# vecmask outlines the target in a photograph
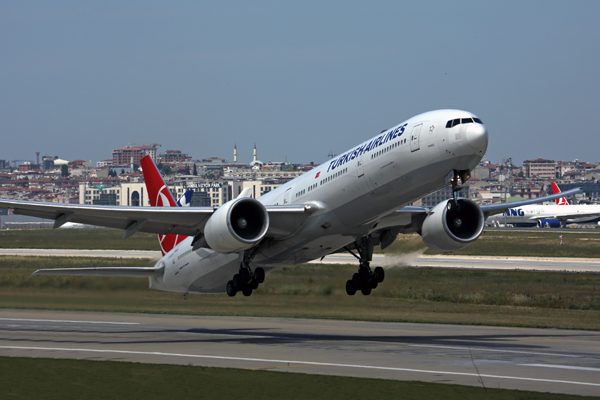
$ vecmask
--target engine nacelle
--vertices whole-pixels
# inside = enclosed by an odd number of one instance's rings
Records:
[[[553,219],[539,219],[537,223],[537,227],[542,228],[560,228],[561,226],[561,222]]]
[[[269,225],[269,216],[264,206],[256,200],[251,198],[237,198],[226,203],[216,210],[206,223],[204,230],[204,237],[211,249],[223,254],[239,252],[250,248],[261,240],[267,232]]]
[[[485,219],[483,213],[478,205],[474,202],[466,198],[459,198],[456,206],[453,199],[444,201],[433,208],[423,223],[421,235],[424,242],[430,249],[440,252],[447,252],[462,249],[477,239],[483,231]]]

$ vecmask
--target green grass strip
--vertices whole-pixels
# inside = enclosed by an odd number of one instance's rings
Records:
[[[408,381],[400,381],[294,373],[191,366],[134,363],[128,362],[98,361],[37,358],[18,358],[0,357],[0,399],[102,399],[119,398],[151,400],[178,399],[261,399],[325,399],[329,400],[346,399],[472,399],[483,398],[491,400],[538,399],[558,400],[586,398],[578,396],[487,388]]]

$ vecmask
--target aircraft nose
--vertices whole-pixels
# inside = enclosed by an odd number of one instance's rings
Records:
[[[473,123],[468,128],[466,132],[466,138],[470,146],[474,148],[479,150],[483,150],[487,149],[488,143],[488,134],[487,130],[483,124]]]

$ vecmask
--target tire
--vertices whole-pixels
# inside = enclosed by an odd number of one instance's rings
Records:
[[[237,290],[239,291],[240,290],[244,287],[245,283],[243,279],[240,275],[241,274],[235,274],[233,278],[233,282],[236,289]]]
[[[355,294],[357,290],[354,284],[353,280],[348,280],[346,283],[346,290],[347,294],[351,296],[355,295]]]
[[[381,267],[376,267],[374,270],[374,276],[376,281],[380,283],[384,281],[385,275],[384,269]]]
[[[371,289],[373,289],[377,288],[378,284],[377,280],[373,279],[371,282],[371,286],[370,284]]]
[[[355,273],[352,278],[352,281],[356,290],[360,289],[362,285],[360,273]]]
[[[233,282],[234,281],[229,281],[226,286],[226,290],[227,294],[231,297],[233,297],[236,295],[237,291]]]
[[[362,294],[366,296],[371,294],[371,289],[372,291],[371,287],[365,287],[361,289]]]
[[[252,287],[246,286],[245,286],[242,290],[243,295],[247,297],[251,295],[252,293]]]
[[[253,290],[256,290],[258,288],[259,284],[259,282],[255,280],[250,284],[250,285]]]
[[[256,268],[254,272],[255,276],[255,280],[260,284],[264,282],[265,276],[265,272],[263,268],[259,267],[257,268]]]
[[[241,268],[239,274],[242,279],[246,281],[248,281],[250,277],[250,274],[248,269],[246,268]]]

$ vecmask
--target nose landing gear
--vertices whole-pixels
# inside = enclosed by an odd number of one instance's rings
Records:
[[[359,289],[363,295],[369,295],[373,289],[377,287],[379,283],[383,282],[385,275],[384,271],[382,267],[377,267],[372,271],[370,267],[370,262],[372,261],[373,245],[373,240],[370,235],[355,242],[355,246],[359,253],[359,257],[346,246],[346,250],[356,257],[359,261],[359,267],[358,272],[354,274],[352,278],[346,282],[346,291],[348,295],[354,295]]]

